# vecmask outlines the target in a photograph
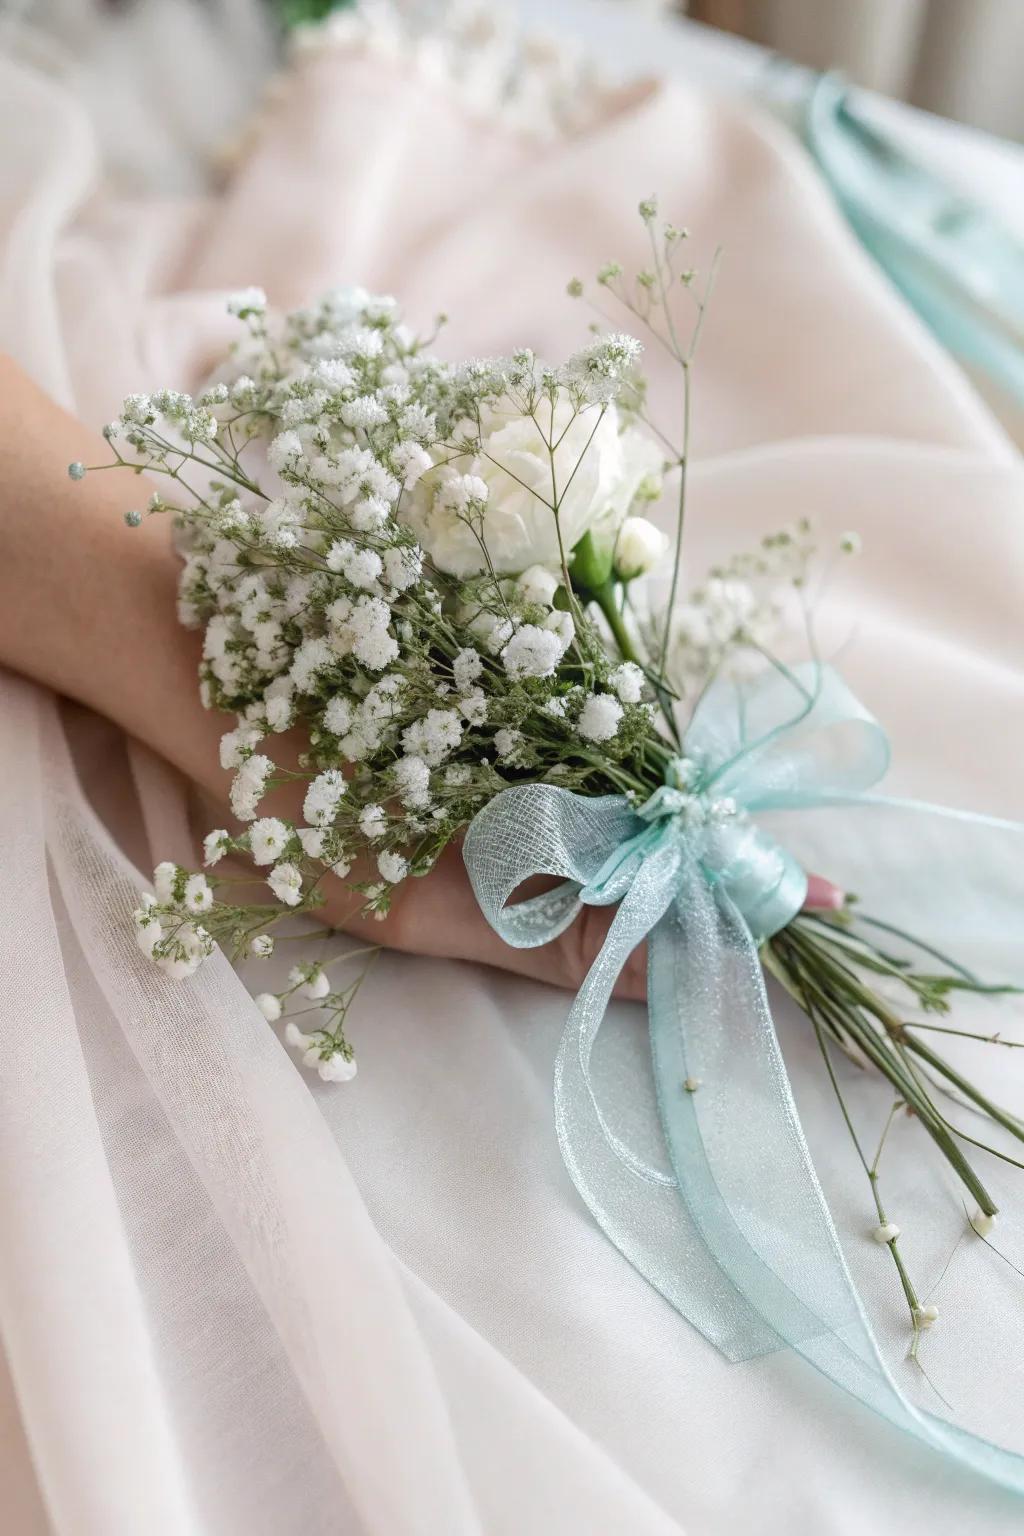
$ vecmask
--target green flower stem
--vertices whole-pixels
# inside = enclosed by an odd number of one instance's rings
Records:
[[[988,1099],[980,1090],[923,1042],[910,1033],[908,1029],[903,1029],[902,1038],[907,1048],[919,1056],[981,1108],[994,1122],[1002,1126],[1020,1141],[1024,1141],[1024,1126],[1021,1122]]]
[[[658,677],[653,673],[635,648],[616,600],[616,583],[610,579],[600,587],[589,592],[589,596],[596,603],[607,622],[622,659],[640,667],[655,692],[664,718],[675,736],[678,751],[682,751],[682,744],[672,708],[672,696]],[[666,750],[664,756],[665,763],[675,754]],[[651,743],[652,748],[661,744]]]
[[[623,660],[635,663],[643,668],[643,663],[633,644],[616,601],[615,584],[610,580],[591,594],[608,624]]]
[[[807,1012],[806,997],[811,996],[817,1004],[890,1082],[912,1110],[985,1214],[996,1214],[997,1207],[942,1118],[938,1114],[924,1090],[898,1056],[891,1043],[903,1027],[846,967],[833,961],[825,944],[800,929],[798,921],[764,947],[789,972],[792,984],[788,989]],[[866,1013],[877,1018],[884,1028],[880,1031],[869,1024]]]

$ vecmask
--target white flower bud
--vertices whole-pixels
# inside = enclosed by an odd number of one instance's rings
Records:
[[[983,1238],[987,1238],[994,1228],[996,1219],[994,1214],[987,1214],[977,1209],[970,1220],[970,1224],[976,1234]]]
[[[886,1245],[897,1239],[900,1235],[901,1230],[895,1223],[887,1222],[876,1227],[872,1233],[874,1240],[881,1245]]]
[[[615,548],[614,559],[616,574],[623,580],[629,581],[650,571],[664,555],[668,546],[667,536],[645,517],[627,517],[620,528]]]
[[[278,997],[274,994],[264,992],[257,995],[255,999],[256,1004],[267,1021],[273,1023],[280,1019],[282,1012],[282,1006]]]
[[[921,1306],[914,1308],[913,1316],[915,1324],[918,1329],[925,1330],[931,1327],[938,1318],[939,1310],[935,1304]]]

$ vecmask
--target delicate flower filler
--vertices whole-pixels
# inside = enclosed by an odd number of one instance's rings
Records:
[[[320,908],[331,882],[345,881],[361,914],[384,918],[408,880],[426,876],[449,843],[509,786],[553,785],[581,796],[623,796],[646,815],[655,803],[709,838],[747,818],[684,747],[696,703],[723,677],[741,692],[766,675],[795,676],[784,656],[797,615],[809,640],[808,578],[816,553],[810,524],[800,521],[723,562],[687,592],[681,577],[693,368],[715,270],[701,283],[685,261],[687,237],[646,200],[639,209],[651,243],[651,266],[631,279],[611,261],[595,280],[679,367],[681,442],[651,416],[639,367],[640,345],[630,334],[598,334],[565,363],[551,367],[528,351],[455,365],[440,361],[402,319],[393,300],[346,288],[290,315],[273,316],[256,288],[229,301],[243,335],[213,383],[196,397],[171,389],[130,396],[105,434],[117,464],[164,477],[147,511],[173,515],[182,557],[178,616],[203,636],[199,684],[204,705],[233,717],[220,746],[234,822],[206,836],[200,873],[162,862],[134,917],[139,946],[169,977],[188,977],[218,943],[237,957],[269,958],[277,924]],[[922,1035],[921,1013],[946,1013],[955,991],[989,991],[951,962],[931,971],[860,919],[852,896],[832,910],[801,913],[760,945],[761,963],[809,1014],[836,1093],[835,1049],[873,1065],[953,1169],[975,1206],[970,1228],[988,1243],[996,1207],[934,1094],[944,1078],[1021,1140],[1021,1125],[953,1071]],[[337,981],[325,956],[294,964],[284,990],[256,997],[262,1014],[325,1081],[344,1081],[356,1071],[344,1024],[365,972]],[[874,1207],[864,1231],[892,1255],[909,1309],[913,1352],[938,1310],[917,1294],[899,1249],[901,1230],[882,1207],[879,1165],[889,1126],[873,1159],[861,1151]],[[652,511],[667,477],[675,483],[675,532],[669,540]],[[859,552],[858,535],[845,532],[837,556]],[[700,1097],[701,1078],[684,1074],[681,1091]],[[693,305],[687,328],[676,312]]]
[[[168,489],[153,496],[147,510],[174,516],[182,558],[178,617],[204,634],[200,684],[204,704],[235,716],[220,745],[236,827],[207,835],[201,875],[162,864],[136,918],[140,945],[169,975],[189,975],[218,941],[237,956],[268,957],[278,921],[319,907],[328,875],[347,879],[365,913],[383,918],[403,881],[423,875],[479,808],[510,782],[551,777],[589,793],[643,787],[627,764],[652,732],[653,707],[643,673],[607,651],[570,566],[584,536],[612,555],[621,534],[637,549],[634,511],[657,494],[664,455],[617,398],[635,370],[641,344],[624,334],[594,340],[560,368],[548,368],[530,353],[458,366],[441,363],[403,323],[393,300],[345,289],[284,318],[269,316],[261,290],[249,289],[228,301],[245,332],[215,383],[196,397],[170,389],[130,396],[105,434],[117,462],[164,476]],[[289,1003],[315,1004],[327,1026],[286,1037],[324,1077],[341,1080],[355,1069],[343,1025],[350,997],[320,970],[317,988],[259,994],[259,1007],[275,1023]],[[274,737],[299,728],[305,745],[298,766],[275,764]],[[300,818],[265,810],[283,784],[302,786]],[[238,885],[238,857],[249,860],[253,882]]]

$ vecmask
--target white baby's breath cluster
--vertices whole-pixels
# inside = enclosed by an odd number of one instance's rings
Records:
[[[187,977],[218,942],[238,958],[268,959],[275,951],[274,926],[322,906],[334,881],[345,881],[360,914],[384,919],[405,882],[424,875],[482,807],[511,783],[549,782],[582,794],[651,795],[683,748],[678,699],[768,644],[778,611],[771,583],[802,583],[811,549],[803,524],[716,571],[670,619],[680,552],[646,514],[668,472],[680,476],[680,529],[689,438],[676,449],[648,416],[637,339],[625,333],[598,333],[563,365],[551,368],[529,351],[451,365],[405,324],[393,299],[341,288],[307,308],[276,316],[255,287],[229,299],[242,335],[212,383],[195,396],[171,389],[131,395],[105,433],[117,463],[164,477],[144,512],[173,515],[183,562],[179,592],[180,622],[203,633],[199,685],[204,705],[234,717],[220,744],[234,824],[207,834],[202,872],[162,863],[134,918],[139,945],[168,976]],[[323,1079],[341,1081],[355,1072],[344,1023],[361,979],[340,981],[327,973],[341,958],[293,967],[284,991],[258,993],[258,1007]],[[671,322],[666,284],[678,271],[685,232],[666,227],[654,274],[639,274],[632,299],[616,262],[597,276],[690,374]],[[672,568],[672,591],[654,615],[638,589],[651,571]],[[649,200],[639,211],[651,231],[657,211]]]
[[[636,572],[662,548],[659,535],[635,510],[657,494],[664,453],[615,403],[636,368],[640,344],[626,334],[595,338],[559,369],[548,368],[529,351],[455,366],[443,363],[404,325],[393,300],[350,289],[330,293],[312,307],[276,318],[253,288],[229,300],[244,334],[216,381],[195,397],[172,389],[130,396],[105,433],[118,462],[167,477],[145,510],[174,515],[182,558],[178,616],[203,634],[200,686],[204,704],[235,716],[220,745],[236,828],[215,830],[204,841],[205,874],[163,865],[135,918],[141,947],[171,976],[188,975],[218,940],[237,955],[270,953],[272,923],[319,906],[328,874],[348,882],[366,913],[384,917],[402,881],[425,874],[478,809],[510,782],[549,779],[587,794],[635,786],[627,764],[652,730],[654,707],[642,668],[607,651],[572,566],[581,543],[613,553],[623,540]],[[327,991],[337,1027],[286,1036],[326,1076],[344,1076],[336,1062],[351,1062],[338,994]],[[218,876],[241,856],[251,870],[248,888]],[[283,999],[261,993],[264,1014],[277,1021]]]

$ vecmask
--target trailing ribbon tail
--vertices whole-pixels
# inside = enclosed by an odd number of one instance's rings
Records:
[[[789,1345],[829,1378],[901,1429],[1015,1492],[1024,1493],[1024,1458],[917,1408],[901,1391],[882,1354],[847,1266],[800,1124],[769,1010],[757,941],[792,920],[804,891],[794,859],[746,819],[707,815],[690,823],[661,790],[638,812],[622,797],[585,798],[548,785],[522,785],[504,791],[476,816],[465,841],[465,861],[481,908],[496,931],[517,947],[544,944],[566,929],[585,904],[618,904],[614,922],[569,1014],[555,1072],[555,1116],[562,1153],[575,1186],[606,1233],[647,1280],[731,1360],[739,1360]],[[1000,880],[1024,861],[1024,826],[909,802],[887,802],[868,793],[889,760],[885,733],[832,673],[810,667],[738,699],[735,690],[712,689],[686,739],[716,795],[723,786],[748,810],[844,807],[840,819],[892,812],[926,831],[945,826],[953,843],[974,834],[992,850],[978,873]],[[614,985],[630,952],[648,939],[648,1006],[656,1108],[647,1085],[618,1070],[612,1107],[599,1102],[593,1051]],[[565,882],[534,900],[506,905],[520,883],[542,872]]]

